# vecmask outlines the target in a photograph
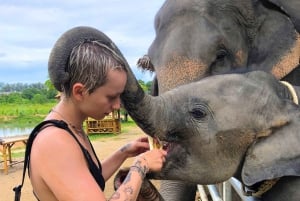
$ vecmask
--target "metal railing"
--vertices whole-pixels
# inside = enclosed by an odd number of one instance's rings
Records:
[[[260,199],[255,197],[247,196],[245,196],[243,192],[241,183],[236,179],[234,178],[230,178],[230,179],[222,184],[222,197],[220,194],[216,185],[207,185],[207,188],[211,197],[213,201],[232,201],[232,190],[234,190],[238,195],[241,199],[243,201],[260,201]],[[199,185],[197,187],[200,195],[201,201],[208,201],[207,195],[206,195],[204,187],[205,186]]]

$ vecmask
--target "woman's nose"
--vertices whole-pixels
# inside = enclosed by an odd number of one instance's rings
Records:
[[[118,98],[114,101],[113,106],[112,104],[113,109],[120,109],[121,101],[120,97]]]

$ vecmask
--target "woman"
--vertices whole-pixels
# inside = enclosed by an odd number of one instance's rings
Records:
[[[35,139],[32,146],[30,157],[30,178],[36,197],[40,200],[72,200],[93,201],[106,200],[103,192],[105,183],[115,172],[128,157],[136,157],[124,182],[111,197],[110,200],[135,200],[137,196],[145,175],[149,171],[160,171],[165,160],[166,152],[162,150],[155,150],[149,151],[149,146],[146,137],[132,142],[111,154],[108,158],[100,163],[89,140],[82,127],[84,121],[88,116],[97,119],[101,119],[120,106],[120,96],[124,89],[127,81],[126,62],[119,50],[103,33],[95,29],[87,27],[76,27],[63,34],[56,43],[50,55],[48,69],[50,78],[57,90],[61,92],[61,99],[44,120],[56,120],[65,124],[67,129],[59,128],[51,124],[44,126]]]

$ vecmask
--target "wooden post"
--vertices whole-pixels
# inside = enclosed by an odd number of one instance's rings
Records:
[[[7,146],[6,144],[3,144],[3,152],[2,150],[3,157],[3,161],[4,165],[3,163],[4,173],[7,174],[8,174],[8,169],[7,160],[7,156],[6,152]]]
[[[0,140],[0,145],[2,145],[2,149],[3,163],[3,169],[5,174],[8,174],[8,168],[14,164],[16,164],[24,161],[25,160],[13,162],[12,157],[11,149],[15,143],[19,142],[23,142],[26,145],[28,138],[28,136],[24,136],[22,137],[16,137],[4,139],[1,142]]]
[[[102,120],[97,120],[90,118],[86,119],[86,132],[87,134],[96,133],[112,133],[116,134],[120,133],[120,111],[118,110],[116,110],[112,112],[109,117],[107,117]]]

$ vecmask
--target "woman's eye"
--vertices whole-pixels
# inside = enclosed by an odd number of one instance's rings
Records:
[[[206,118],[206,112],[202,109],[196,108],[198,109],[194,109],[190,112],[194,118],[199,120],[204,118],[205,116]]]
[[[108,96],[108,99],[111,101],[115,100],[118,96]]]

